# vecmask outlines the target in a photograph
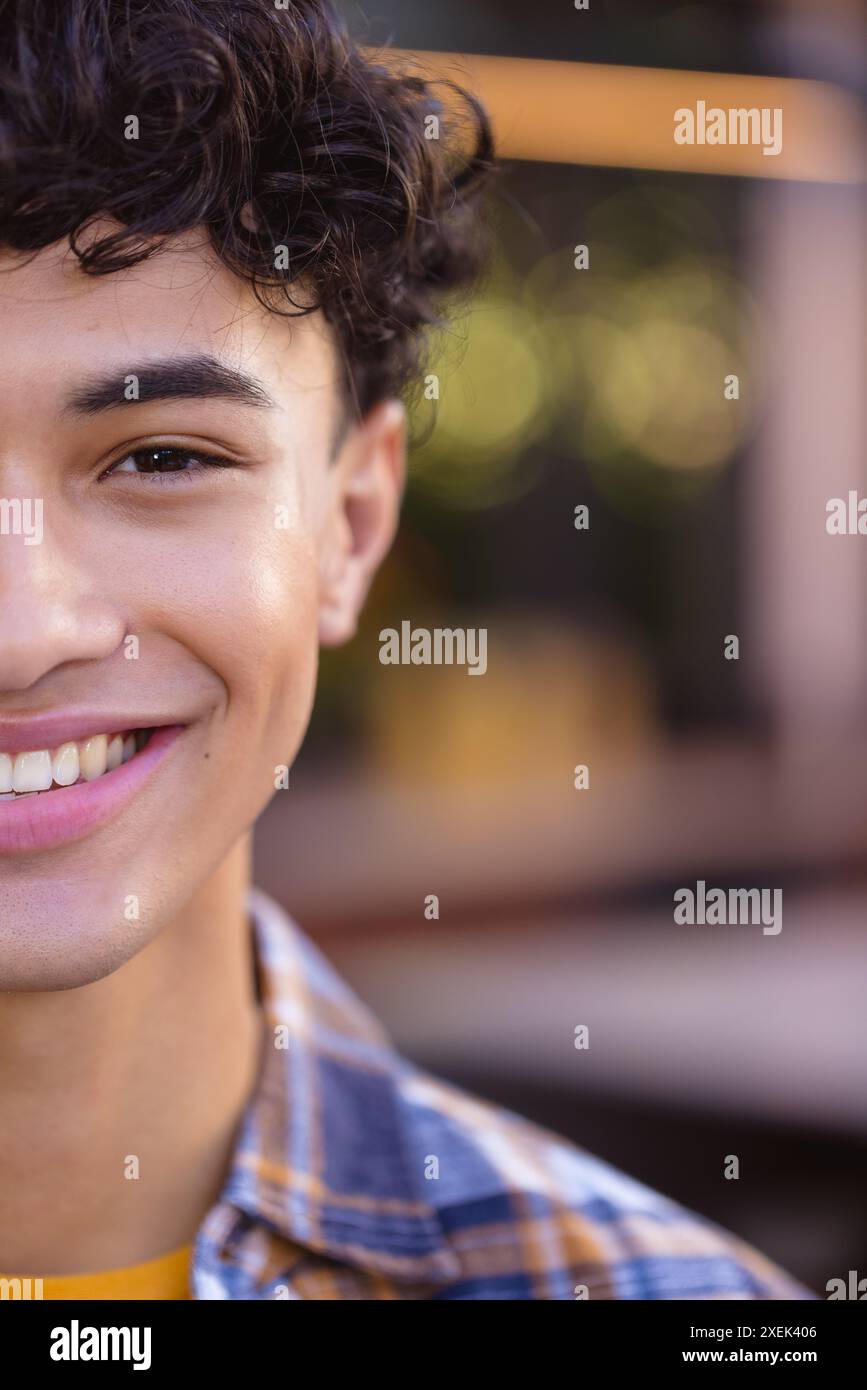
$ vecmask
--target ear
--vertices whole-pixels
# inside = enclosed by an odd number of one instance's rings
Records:
[[[374,574],[392,544],[396,532],[405,475],[406,445],[406,413],[401,401],[389,400],[375,407],[363,421],[351,429],[332,468],[331,495],[322,540],[320,572],[319,641],[324,646],[340,645],[355,634],[358,618]]]

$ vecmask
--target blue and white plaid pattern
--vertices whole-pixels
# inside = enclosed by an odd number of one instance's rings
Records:
[[[249,898],[267,1029],[259,1080],[245,1114],[227,1183],[195,1240],[191,1294],[198,1299],[658,1299],[738,1300],[814,1298],[811,1293],[745,1244],[543,1129],[424,1073],[396,1053],[383,1029],[312,944],[271,900],[254,890]]]

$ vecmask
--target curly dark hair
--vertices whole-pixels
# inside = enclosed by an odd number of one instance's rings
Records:
[[[426,328],[439,321],[445,299],[471,285],[483,263],[485,238],[477,199],[494,158],[489,123],[477,100],[457,87],[445,107],[429,82],[388,62],[373,62],[353,41],[329,0],[241,0],[0,0],[0,245],[28,253],[67,237],[86,274],[102,275],[130,266],[153,254],[168,236],[203,227],[222,262],[250,282],[267,308],[291,314],[321,309],[334,327],[346,370],[349,397],[359,415],[387,396],[400,393],[417,374]],[[95,222],[111,219],[95,238]]]

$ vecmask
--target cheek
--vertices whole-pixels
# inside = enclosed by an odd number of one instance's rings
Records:
[[[316,678],[318,647],[318,564],[316,547],[304,529],[282,530],[257,528],[252,535],[239,527],[223,537],[216,556],[212,550],[188,560],[184,602],[174,601],[165,616],[178,641],[215,675],[222,694],[216,722],[223,718],[227,729],[238,742],[238,750],[248,768],[262,760],[269,766],[295,755],[310,716]]]
[[[246,824],[260,812],[274,791],[274,768],[293,761],[305,733],[315,692],[318,650],[319,557],[314,525],[296,496],[286,529],[276,527],[272,502],[258,490],[198,506],[188,505],[174,518],[142,535],[126,537],[123,551],[100,557],[101,572],[120,576],[116,596],[129,610],[134,629],[141,630],[143,663],[153,656],[152,679],[182,682],[202,692],[203,727],[195,745],[197,763],[196,787],[210,805],[231,784],[231,807],[220,802],[222,813]]]
[[[318,590],[316,558],[311,546],[284,536],[259,549],[254,564],[238,575],[236,584],[225,595],[226,626],[222,630],[220,671],[228,690],[230,717],[248,718],[270,743],[285,734],[293,738],[299,717],[306,724],[315,684],[318,648]]]

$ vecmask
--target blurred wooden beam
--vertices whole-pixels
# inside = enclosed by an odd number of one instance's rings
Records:
[[[835,183],[860,183],[867,180],[867,117],[859,98],[830,84],[815,81],[426,51],[390,49],[374,54],[380,62],[408,67],[434,79],[450,79],[478,94],[492,116],[501,156],[512,159]],[[699,100],[718,108],[782,108],[783,138],[781,154],[767,157],[759,145],[676,145],[674,138],[674,112],[683,107],[695,110]]]

